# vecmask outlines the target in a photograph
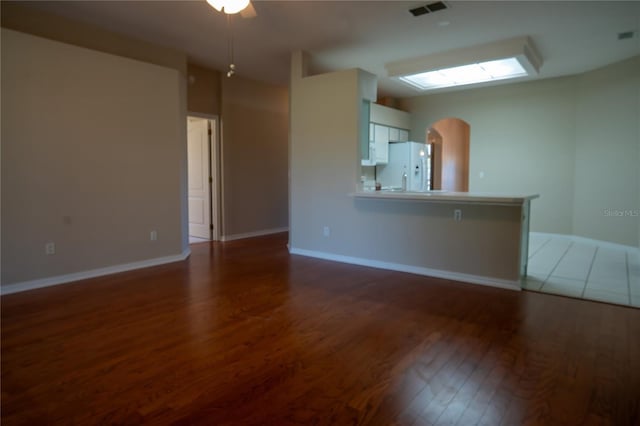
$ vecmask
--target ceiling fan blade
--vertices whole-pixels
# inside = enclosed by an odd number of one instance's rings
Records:
[[[257,16],[256,10],[255,9],[252,3],[250,2],[248,6],[240,12],[240,15],[244,18],[253,18]]]

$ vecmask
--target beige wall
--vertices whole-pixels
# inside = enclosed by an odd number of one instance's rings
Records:
[[[182,201],[186,159],[184,84],[178,71],[28,35],[2,28],[2,285],[179,254],[185,249],[182,225],[185,221]],[[57,254],[46,257],[44,246],[49,240],[56,243]],[[149,236],[151,230],[158,231],[158,241],[151,242]]]
[[[187,73],[188,88],[187,95],[187,109],[189,113],[194,113],[207,115],[211,116],[220,115],[221,93],[221,72],[193,64],[188,64]]]
[[[282,87],[235,76],[222,79],[222,176],[223,190],[222,207],[223,233],[225,237],[288,227],[287,195],[288,191],[288,158],[287,154],[289,105],[288,90]]]
[[[2,2],[2,26],[91,49],[94,54],[105,52],[162,66],[153,69],[171,69],[179,71],[169,88],[159,87],[157,96],[144,96],[147,100],[156,98],[177,84],[178,96],[176,100],[165,99],[160,107],[173,108],[180,114],[179,133],[181,148],[172,157],[174,163],[164,168],[163,179],[174,179],[169,186],[164,210],[178,209],[180,220],[175,229],[168,233],[158,229],[160,239],[175,231],[181,243],[179,253],[188,250],[186,147],[186,123],[187,107],[192,114],[221,115],[221,122],[227,122],[227,134],[226,158],[221,168],[226,169],[224,190],[228,204],[223,207],[222,216],[226,218],[227,235],[269,230],[287,227],[287,122],[288,108],[287,89],[236,77],[226,85],[226,100],[224,109],[220,73],[194,64],[187,65],[185,54],[107,31],[98,28],[12,3]],[[65,260],[65,267],[37,270],[27,276],[49,277],[65,271],[84,271],[98,264],[113,264],[109,257],[103,262],[85,262],[81,257],[76,264],[70,259]],[[130,246],[120,261],[128,263],[155,256],[156,250],[166,242],[162,239],[150,255],[145,246]],[[68,107],[66,98],[59,97],[55,106],[34,101],[39,110],[26,104],[22,112],[27,115],[49,116],[43,112],[48,108],[63,111]],[[111,100],[122,105],[138,105],[130,102],[129,83],[123,78],[123,86],[113,90]],[[3,232],[3,272],[3,284],[28,279],[22,277],[5,281],[5,259],[12,258],[14,243],[9,243]],[[120,116],[129,110],[123,109],[98,121],[106,128],[113,127],[112,132],[120,126]],[[83,251],[74,242],[93,241],[93,230],[85,237],[76,226],[72,252]],[[159,127],[156,122],[142,120],[137,130],[142,133],[145,126],[149,126],[148,133],[154,135]],[[101,85],[100,73],[85,75],[87,84]],[[3,121],[8,117],[4,92],[5,86],[9,86],[9,78],[3,75]],[[119,166],[111,169],[118,181],[128,176],[135,180],[137,175],[120,174]],[[180,194],[177,200],[169,201],[172,184],[178,186]],[[100,231],[108,234],[113,222],[104,221]],[[121,157],[128,158],[126,147],[118,144]],[[3,180],[3,215],[5,208],[5,186],[10,184]],[[77,166],[66,167],[69,176],[73,176]],[[139,209],[122,209],[136,216]],[[258,160],[255,153],[260,149],[265,154]],[[256,179],[246,177],[253,172],[261,176]],[[3,74],[6,66],[3,40]],[[31,217],[21,210],[15,216]],[[188,74],[193,76],[192,84],[188,84]],[[259,182],[260,188],[257,192],[254,182]],[[38,257],[41,250],[41,240],[37,250]],[[111,160],[103,155],[104,164]],[[3,137],[7,133],[3,122]],[[3,231],[8,222],[3,219]],[[119,222],[126,222],[123,215]],[[149,230],[144,231],[148,240]],[[63,133],[69,130],[61,127]],[[5,162],[3,146],[3,167]]]
[[[291,166],[290,192],[291,200],[290,239],[291,247],[321,250],[331,249],[345,241],[349,233],[349,221],[342,219],[352,215],[347,194],[354,189],[356,179],[358,129],[358,74],[355,69],[336,73],[317,75],[301,79],[292,77],[291,90]],[[332,229],[333,239],[322,239],[322,232],[325,225]]]
[[[128,37],[73,20],[43,12],[12,2],[2,1],[0,5],[1,9],[1,23],[2,27],[78,46],[175,69],[185,74],[186,70],[186,57],[184,53],[171,49]]]
[[[638,245],[640,241],[640,220],[638,216],[640,208],[640,133],[638,129],[640,105],[640,57],[582,75],[577,78],[578,86],[576,108],[576,132],[575,193],[573,209],[573,233],[586,237],[617,242],[629,245]],[[607,212],[636,212],[635,215],[617,216]]]
[[[293,252],[359,262],[372,262],[389,267],[404,265],[405,270],[430,269],[515,281],[518,276],[517,264],[520,218],[519,208],[492,206],[463,206],[463,222],[453,222],[453,211],[458,205],[406,201],[362,200],[351,197],[349,193],[355,191],[360,169],[358,165],[359,115],[361,99],[366,98],[364,88],[371,80],[375,85],[375,76],[360,70],[349,70],[301,78],[295,71],[304,68],[295,62],[301,59],[295,54],[292,62],[290,144],[291,166],[291,189],[290,247]],[[492,240],[492,250],[486,250],[486,240]],[[329,236],[322,236],[325,225],[331,231]]]
[[[532,202],[531,226],[533,231],[580,235],[633,246],[639,246],[638,217],[608,218],[602,214],[605,208],[638,210],[638,144],[638,81],[636,76],[640,74],[640,62],[637,58],[583,75],[409,98],[403,101],[412,114],[412,133],[422,139],[427,128],[443,117],[459,117],[471,125],[469,191],[524,193],[539,193],[542,197]]]
[[[265,232],[288,228],[288,155],[287,151],[289,102],[287,88],[244,78],[237,75],[229,79],[218,71],[195,65],[188,64],[188,109],[189,113],[220,116],[221,164],[221,198],[222,238],[231,238],[247,234]]]

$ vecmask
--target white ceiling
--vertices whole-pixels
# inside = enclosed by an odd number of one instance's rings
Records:
[[[282,84],[288,83],[290,51],[305,50],[311,54],[314,71],[325,71],[358,67],[378,75],[381,95],[412,96],[420,94],[410,87],[386,77],[384,63],[520,36],[530,36],[544,60],[538,79],[583,72],[640,54],[640,1],[530,1],[445,1],[450,9],[413,18],[408,9],[434,1],[279,1],[253,0],[258,17],[245,20],[236,15],[233,20],[237,74],[251,78]],[[93,24],[100,27],[186,52],[191,62],[222,70],[227,70],[227,18],[213,9],[203,0],[187,1],[65,1],[27,2],[26,5]],[[617,40],[617,33],[630,30],[637,31],[633,39]]]

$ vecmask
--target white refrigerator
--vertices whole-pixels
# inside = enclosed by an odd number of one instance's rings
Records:
[[[431,157],[430,146],[424,143],[412,142],[389,143],[389,156],[387,165],[377,167],[377,178],[384,189],[390,188],[397,189],[402,188],[402,176],[405,171],[407,175],[407,191],[425,191],[431,189]]]

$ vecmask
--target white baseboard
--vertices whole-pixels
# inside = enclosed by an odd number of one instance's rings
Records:
[[[518,291],[522,290],[519,279],[514,281],[454,272],[440,270],[416,266],[374,260],[333,254],[324,252],[301,249],[291,247],[289,250],[291,254],[301,255],[305,256],[340,262],[388,270],[398,271],[433,277],[459,281],[467,283],[489,286]]]
[[[86,279],[138,269],[161,265],[185,260],[191,253],[189,247],[180,254],[168,256],[112,266],[57,276],[11,284],[0,287],[1,295],[5,295],[25,291],[57,285],[64,284]]]
[[[567,240],[580,243],[595,245],[605,248],[609,248],[617,250],[634,251],[640,253],[640,248],[607,241],[597,240],[585,237],[567,234],[560,234],[540,232],[535,232],[531,231],[529,235],[535,236],[566,239]]]
[[[251,232],[247,233],[226,235],[221,238],[221,241],[230,241],[235,240],[255,237],[267,235],[284,232],[286,232],[290,229],[287,226],[282,228],[276,228],[270,229]]]

